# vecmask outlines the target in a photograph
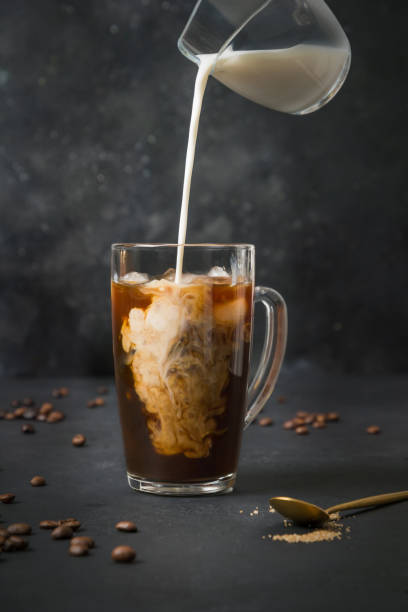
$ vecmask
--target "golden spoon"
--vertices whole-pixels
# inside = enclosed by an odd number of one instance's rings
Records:
[[[272,497],[269,501],[271,507],[280,514],[298,524],[305,525],[315,525],[323,523],[330,519],[330,514],[338,511],[373,506],[378,506],[408,499],[408,491],[402,491],[391,493],[378,495],[359,499],[335,505],[330,507],[325,510],[315,505],[308,502],[288,497]]]

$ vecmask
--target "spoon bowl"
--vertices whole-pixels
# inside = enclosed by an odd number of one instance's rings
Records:
[[[325,510],[318,506],[305,501],[283,496],[275,497],[270,498],[269,502],[271,507],[283,516],[300,525],[309,525],[313,526],[325,523],[330,519],[330,514],[337,511],[374,506],[379,506],[408,499],[408,491],[395,492],[367,497],[339,504],[330,507]]]

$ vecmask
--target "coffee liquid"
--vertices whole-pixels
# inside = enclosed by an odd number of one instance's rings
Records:
[[[142,284],[134,284],[124,281],[112,283],[114,353],[116,366],[116,380],[128,473],[133,476],[163,482],[185,483],[216,479],[236,471],[246,404],[247,381],[252,310],[252,285],[241,282],[231,285],[229,278],[222,280],[202,276],[190,278],[189,284],[177,284],[163,279]]]

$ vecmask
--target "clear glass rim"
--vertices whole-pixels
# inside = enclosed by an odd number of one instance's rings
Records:
[[[173,243],[114,243],[110,246],[112,250],[117,250],[137,248],[176,248],[180,247],[189,248],[226,249],[248,249],[252,250],[255,249],[255,245],[248,243],[179,243],[181,244]]]

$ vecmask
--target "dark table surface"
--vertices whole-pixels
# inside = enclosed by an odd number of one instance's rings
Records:
[[[268,498],[272,495],[287,495],[308,499],[324,506],[363,496],[408,488],[408,437],[407,416],[408,378],[350,378],[330,376],[302,367],[283,372],[278,388],[263,414],[274,417],[273,427],[251,426],[245,434],[236,489],[233,494],[198,498],[167,498],[133,492],[127,486],[113,383],[90,378],[72,379],[3,380],[0,389],[1,408],[7,407],[10,400],[31,395],[39,403],[49,399],[52,388],[65,384],[71,390],[68,397],[54,402],[68,417],[60,424],[35,423],[36,434],[22,435],[22,421],[0,421],[0,492],[16,493],[15,503],[0,506],[0,526],[24,520],[34,526],[27,552],[0,554],[0,610],[69,611],[137,610],[243,612],[255,611],[378,610],[402,611],[408,609],[407,502],[343,517],[343,538],[330,542],[288,544],[262,536],[303,531],[285,528],[279,516],[268,512]],[[39,520],[75,517],[82,522],[81,534],[93,536],[97,546],[87,558],[69,557],[67,541],[52,541],[50,532],[38,529]],[[319,412],[339,411],[341,421],[303,437],[282,429],[282,422],[299,410]],[[111,549],[122,542],[134,546],[139,559],[131,565],[114,564],[110,557]],[[85,402],[96,395],[96,386],[107,382],[109,389],[104,406],[89,410]],[[119,519],[134,520],[140,530],[134,534],[118,533],[114,526]],[[71,446],[71,438],[75,433],[84,433],[89,441],[82,449]],[[28,481],[38,473],[47,479],[47,487],[32,488]],[[379,425],[382,431],[376,436],[365,433],[366,426]],[[287,397],[286,404],[277,403],[280,393]],[[250,515],[257,506],[260,513]]]

